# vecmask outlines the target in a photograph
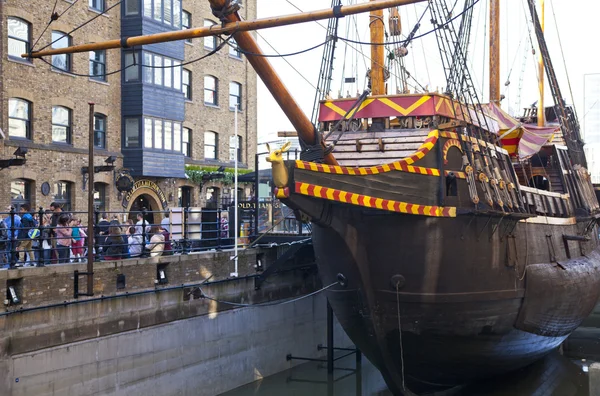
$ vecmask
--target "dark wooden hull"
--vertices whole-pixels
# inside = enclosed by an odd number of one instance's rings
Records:
[[[570,254],[581,252],[587,256],[569,260],[561,235],[577,235],[584,223],[556,225],[502,221],[498,218],[471,215],[452,218],[438,218],[390,213],[343,204],[328,206],[329,225],[313,225],[313,240],[317,261],[324,284],[332,284],[342,273],[348,284],[327,293],[337,318],[353,341],[381,371],[390,389],[396,394],[402,394],[403,386],[417,393],[461,385],[476,379],[493,376],[528,365],[558,346],[589,313],[597,301],[600,288],[600,255],[596,250],[597,238],[570,246]]]

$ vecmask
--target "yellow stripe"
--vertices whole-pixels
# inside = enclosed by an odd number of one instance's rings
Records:
[[[340,194],[339,199],[342,202],[347,202],[347,197],[348,193],[344,191],[343,190]]]
[[[383,103],[405,116],[409,114],[422,105],[432,98],[431,96],[425,95],[418,100],[410,106],[408,108],[404,108],[389,99],[385,98],[379,98],[378,100]]]
[[[302,183],[300,187],[300,193],[304,195],[308,195],[308,189],[309,185],[305,183]]]
[[[354,205],[358,205],[358,194],[353,194],[352,192],[350,199],[350,200]]]
[[[325,106],[329,108],[335,112],[343,117],[346,113],[346,111],[345,111],[333,103],[331,102],[325,102]]]
[[[375,202],[375,207],[379,209],[383,209],[382,202],[383,204],[383,199],[379,198],[377,198]]]
[[[400,209],[399,207],[400,212],[405,213],[407,213],[407,203],[401,202],[400,205]]]
[[[334,200],[334,190],[328,188],[326,192],[327,199],[332,200]]]
[[[318,168],[316,163],[310,162],[309,165],[311,170],[314,171],[318,171]]]
[[[387,172],[391,171],[390,165],[388,164],[383,165],[382,167],[384,171],[385,172]]]
[[[319,186],[315,186],[314,193],[315,196],[319,196],[322,194],[320,194],[323,187]]]

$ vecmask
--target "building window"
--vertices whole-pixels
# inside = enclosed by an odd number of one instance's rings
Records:
[[[11,181],[11,204],[15,209],[17,213],[22,204],[28,204],[31,208],[31,182],[21,179],[16,179]]]
[[[150,118],[144,118],[144,147],[160,150],[181,152],[181,123],[166,120]]]
[[[218,135],[214,132],[209,131],[204,133],[204,159],[218,159],[217,151],[218,145]]]
[[[231,38],[228,43],[229,45],[229,55],[235,58],[240,59],[241,59],[241,53],[238,46],[237,41],[236,43],[235,39]]]
[[[141,0],[125,0],[125,14],[128,15],[137,15],[139,12],[139,1]]]
[[[106,184],[102,183],[94,183],[94,206],[95,210],[102,212],[106,210],[107,205],[106,204]]]
[[[140,52],[126,52],[124,56],[125,62],[125,72],[124,74],[125,82],[136,82],[140,80]]]
[[[173,88],[177,90],[181,90],[181,77],[182,79],[181,72],[182,74],[181,62],[173,60]]]
[[[209,50],[213,50],[216,49],[217,45],[217,38],[218,37],[210,35],[212,36],[208,36],[204,37],[204,47]],[[216,23],[210,20],[204,20],[204,27],[208,27],[212,26],[217,24]]]
[[[182,72],[182,88],[184,95],[187,100],[192,100],[192,85],[191,87],[192,76],[191,71],[187,70],[188,69],[183,69]]]
[[[182,147],[181,124],[177,123],[174,123],[173,126],[174,135],[173,140],[173,150],[177,152],[181,151]]]
[[[241,108],[242,100],[242,85],[236,82],[230,82],[229,109],[233,110],[237,107],[238,111],[241,111],[242,107]]]
[[[71,111],[67,108],[60,106],[53,106],[52,111],[52,142],[64,143],[71,144]]]
[[[183,208],[188,207],[191,205],[191,197],[192,189],[191,187],[187,187],[183,186],[185,187],[180,187],[178,190],[178,206]]]
[[[99,50],[95,51],[89,51],[90,70],[90,74],[91,78],[101,81],[106,81],[106,50]]]
[[[52,64],[55,68],[63,71],[70,72],[72,67],[72,54],[63,54],[59,55],[52,55]],[[52,49],[58,49],[65,48],[71,45],[71,37],[63,32],[57,31],[52,31]]]
[[[125,148],[136,148],[140,146],[140,142],[139,133],[140,132],[139,125],[139,118],[125,118],[125,137],[124,142]]]
[[[216,77],[210,76],[204,76],[204,103],[208,105],[212,105],[217,106],[218,104],[218,81]]]
[[[187,157],[191,157],[191,129],[183,127],[182,143],[182,150],[183,154]]]
[[[9,98],[9,136],[28,139],[31,139],[31,126],[30,122],[31,118],[31,103],[23,99],[15,98]]]
[[[71,200],[71,183],[66,181],[60,181],[53,184],[53,202],[58,203],[61,207],[63,211],[69,211],[72,209]]]
[[[154,79],[153,80],[155,85],[162,85],[163,83],[163,59],[161,56],[155,55],[153,56],[154,68],[155,69],[152,69],[154,75]]]
[[[236,160],[236,150],[235,145],[237,139],[237,160],[238,162],[242,162],[242,137],[240,136],[230,136],[229,160],[233,162]]]
[[[106,148],[106,116],[101,114],[94,114],[94,146],[98,148]]]
[[[191,17],[191,13],[188,12],[184,10],[182,12],[182,21],[181,26],[182,24],[182,30],[189,29],[191,28],[191,21],[192,21]],[[184,40],[189,43],[192,43],[192,38],[187,38],[189,39]]]
[[[172,25],[178,29],[181,25],[181,0],[143,0],[144,17],[150,18],[168,25]]]
[[[172,88],[173,82],[172,74],[173,70],[172,64],[172,60],[168,58],[164,58],[164,86],[170,88]]]
[[[104,12],[105,10],[105,4],[104,0],[89,0],[89,7],[94,10],[101,12]]]
[[[26,60],[20,56],[30,51],[30,24],[19,18],[10,17],[7,19],[8,33],[8,56],[16,58],[20,60]]]

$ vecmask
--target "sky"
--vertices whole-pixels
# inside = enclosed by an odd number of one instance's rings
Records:
[[[545,30],[546,40],[563,95],[569,103],[574,102],[581,123],[585,126],[585,115],[596,102],[588,97],[586,102],[588,109],[584,109],[584,75],[600,73],[600,54],[594,41],[597,18],[600,13],[600,0],[545,0]],[[520,114],[523,107],[531,105],[538,100],[537,53],[537,42],[526,7],[526,0],[501,0],[501,75],[502,93],[507,97],[502,103],[504,110]],[[284,58],[271,58],[272,64],[293,96],[307,115],[311,116],[323,51],[322,47],[303,54]],[[325,41],[327,20],[320,24],[313,22],[258,31],[260,45],[265,54],[289,53],[309,48]],[[419,83],[433,91],[444,88],[445,80],[435,36],[430,33],[412,43],[408,48],[409,54],[404,58],[406,67]],[[353,95],[364,88],[366,59],[360,52],[369,56],[370,48],[357,45],[349,46],[338,40],[331,95],[336,98],[341,88],[344,97],[348,91]],[[488,101],[487,74],[488,67],[487,36],[487,0],[480,0],[473,9],[473,24],[469,55],[470,70],[481,102]],[[275,140],[279,131],[293,131],[293,128],[264,85],[259,81],[258,94],[258,116],[259,142]],[[330,8],[331,0],[258,0],[258,18],[298,13],[298,8],[306,11]],[[337,35],[368,42],[368,14],[342,18]],[[400,7],[403,38],[410,32],[427,5],[422,3]],[[417,34],[426,33],[432,29],[428,11]],[[553,104],[549,88],[546,82],[545,106]],[[356,77],[357,84],[342,84],[343,77]],[[362,3],[366,0],[343,0],[343,4]],[[458,0],[457,10],[462,9],[463,0]],[[564,53],[564,62],[559,42],[559,35]],[[571,95],[566,70],[567,70],[572,91]],[[531,40],[536,52],[533,56]],[[392,75],[390,86],[396,78]]]

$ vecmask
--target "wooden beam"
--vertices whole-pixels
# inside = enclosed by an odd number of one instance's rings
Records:
[[[295,131],[279,131],[277,134],[278,137],[284,137],[282,138],[293,137],[298,137],[298,133]]]
[[[58,49],[51,49],[34,52],[30,54],[22,54],[22,58],[38,58],[43,56],[85,52],[96,50],[111,49],[126,47],[133,47],[158,43],[224,34],[229,34],[233,32],[244,32],[327,19],[335,17],[333,9],[329,9],[269,18],[258,19],[253,21],[232,20],[223,26],[219,25],[141,36],[132,37],[125,39],[110,40],[105,42],[84,44]],[[339,16],[345,16],[403,5],[417,3],[425,0],[379,0],[366,3],[344,6],[339,9]],[[223,0],[210,2],[224,4]]]
[[[386,95],[385,87],[384,68],[385,68],[384,49],[384,45],[371,45],[371,70],[370,74],[372,95]],[[383,10],[379,9],[371,11],[370,16],[370,39],[372,43],[384,44],[384,39],[385,25],[383,19]],[[371,0],[371,3],[379,2],[376,0]]]
[[[498,104],[500,103],[500,20],[500,7],[499,0],[490,0],[489,30],[489,101]]]

